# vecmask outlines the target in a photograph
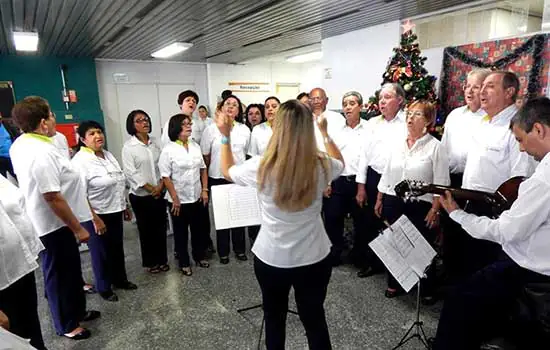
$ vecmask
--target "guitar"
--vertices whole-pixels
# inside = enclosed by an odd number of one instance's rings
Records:
[[[445,191],[449,191],[455,198],[479,202],[483,202],[490,206],[495,219],[504,211],[510,208],[513,202],[517,199],[519,186],[525,177],[514,177],[501,184],[495,193],[491,193],[482,191],[452,188],[447,186],[436,185],[414,180],[404,180],[395,186],[395,192],[398,197],[408,200],[429,193],[434,194],[445,195]]]

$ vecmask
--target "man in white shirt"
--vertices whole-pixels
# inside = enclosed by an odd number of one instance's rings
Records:
[[[464,170],[468,148],[472,144],[469,141],[472,136],[474,130],[486,113],[481,107],[481,101],[480,92],[484,80],[492,71],[488,69],[474,69],[468,73],[466,82],[464,85],[464,97],[466,105],[457,108],[450,112],[445,121],[444,133],[441,142],[449,158],[449,165],[451,177],[451,187],[460,188],[462,183],[462,178]]]
[[[340,177],[332,181],[327,192],[327,196],[324,200],[323,206],[325,217],[325,228],[332,244],[331,254],[333,262],[337,265],[341,260],[341,254],[344,248],[344,220],[347,213],[352,215],[356,240],[361,241],[364,225],[360,225],[364,216],[355,200],[356,192],[355,177],[359,160],[360,149],[366,130],[366,122],[360,118],[360,113],[363,103],[362,95],[354,90],[343,95],[342,105],[346,120],[345,124],[338,129],[335,129],[334,142],[344,157],[345,163],[345,168]]]
[[[531,155],[540,162],[533,176],[520,185],[518,197],[509,210],[502,213],[498,219],[491,219],[470,214],[460,209],[449,193],[441,201],[451,218],[461,225],[473,237],[494,242],[502,246],[503,251],[498,260],[478,271],[452,292],[445,301],[441,314],[433,350],[479,349],[484,337],[493,329],[502,330],[502,321],[507,319],[516,299],[522,292],[524,286],[528,283],[550,283],[550,204],[550,134],[550,100],[544,96],[527,102],[518,114],[512,118],[510,125],[518,144],[518,149]],[[537,341],[534,336],[522,334],[522,342]],[[529,349],[540,348],[540,342],[537,347],[534,343],[521,348]]]
[[[346,120],[340,113],[332,111],[326,109],[329,100],[325,92],[322,88],[316,87],[309,94],[309,102],[313,115],[313,119],[317,120],[322,114],[328,123],[328,133],[331,138],[332,136],[345,125]],[[318,149],[324,153],[326,150],[323,138],[316,122],[315,125],[315,133]]]
[[[197,93],[191,90],[185,90],[179,94],[177,102],[179,106],[182,113],[189,116],[193,117],[194,112],[197,107],[199,100]],[[172,141],[170,140],[168,133],[169,118],[165,123],[162,130],[161,140],[162,146],[164,146]]]
[[[385,84],[380,91],[380,99],[379,104],[382,115],[368,120],[367,125],[367,131],[364,137],[356,175],[357,189],[356,201],[359,206],[366,206],[365,213],[366,227],[364,233],[364,241],[368,243],[364,248],[364,259],[361,269],[358,273],[358,277],[367,277],[384,270],[380,261],[368,246],[369,242],[376,238],[384,224],[374,213],[374,208],[378,192],[377,188],[382,173],[388,161],[391,150],[395,145],[403,141],[406,137],[405,116],[403,109],[406,103],[404,90],[399,84]]]
[[[513,177],[519,176],[526,177],[532,174],[532,163],[527,154],[520,152],[517,142],[509,128],[510,121],[518,110],[514,103],[519,90],[519,80],[513,72],[497,71],[488,75],[484,81],[480,92],[481,100],[481,107],[487,113],[476,127],[470,140],[471,146],[468,150],[463,179],[462,188],[494,193],[502,183]],[[457,262],[448,272],[452,280],[459,280],[468,276],[495,260],[500,252],[500,246],[492,242],[472,238],[461,230],[453,231],[447,233],[455,236],[451,238],[457,242],[456,247]],[[465,211],[478,215],[491,216],[491,208],[484,203],[469,201],[465,207]]]

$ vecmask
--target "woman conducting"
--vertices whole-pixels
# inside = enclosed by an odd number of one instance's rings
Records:
[[[10,154],[18,181],[26,203],[27,213],[34,228],[45,248],[40,254],[46,294],[56,332],[58,335],[77,340],[89,338],[92,332],[80,326],[80,322],[95,319],[101,315],[98,311],[86,311],[86,301],[82,284],[81,266],[78,242],[87,242],[90,233],[80,224],[93,220],[80,174],[67,158],[58,151],[52,143],[51,137],[55,134],[55,123],[48,102],[40,97],[26,97],[12,108],[12,115],[24,134],[15,141],[10,150]]]
[[[104,149],[105,140],[103,128],[100,124],[94,121],[84,121],[78,127],[80,149],[72,159],[72,163],[80,172],[84,183],[93,217],[94,232],[90,232],[89,244],[95,281],[95,288],[103,299],[110,301],[118,301],[118,296],[113,292],[112,287],[128,290],[138,289],[136,285],[128,281],[125,265],[125,258],[123,244],[123,220],[131,221],[131,213],[128,209],[126,203],[125,176],[117,160],[111,153]]]
[[[139,234],[142,259],[142,266],[153,274],[169,270],[167,255],[167,217],[165,201],[163,195],[164,185],[158,168],[158,164],[161,148],[155,138],[150,136],[151,128],[151,120],[148,114],[142,110],[135,110],[129,113],[126,122],[126,129],[131,138],[125,142],[122,151],[122,161],[123,169],[130,187],[129,199],[135,215]]]
[[[208,206],[208,177],[200,146],[191,140],[192,126],[192,117],[182,114],[178,114],[170,117],[168,135],[171,141],[164,147],[159,160],[159,170],[168,191],[166,197],[168,201],[173,225],[174,234],[180,237],[174,240],[178,244],[175,248],[179,258],[180,269],[185,276],[191,276],[192,274],[188,250],[189,228],[191,232],[192,255],[198,267],[208,268],[209,264],[205,257],[206,242],[204,238],[207,234],[204,220],[200,220],[201,210]]]
[[[231,117],[223,114],[217,121],[217,126],[223,137],[219,140],[221,148],[221,170],[226,179],[240,185],[257,187],[261,211],[261,228],[253,248],[255,273],[262,292],[266,329],[266,349],[284,349],[286,317],[290,287],[294,287],[297,309],[306,332],[310,349],[331,349],[331,344],[323,306],[332,269],[329,257],[331,245],[321,220],[322,195],[327,183],[339,176],[344,167],[343,157],[328,135],[326,118],[321,118],[317,120],[328,154],[318,152],[311,112],[305,105],[293,99],[281,105],[273,126],[273,134],[263,157],[255,157],[237,166],[232,151]]]
[[[394,189],[397,184],[403,180],[418,180],[426,183],[448,186],[450,182],[448,167],[448,159],[439,141],[427,132],[435,124],[435,106],[430,102],[419,100],[411,104],[407,109],[406,123],[408,132],[405,140],[395,145],[378,185],[378,193],[375,208],[375,214],[393,224],[401,215],[405,214],[432,246],[435,242],[436,233],[434,229],[439,224],[439,197],[428,194],[418,197],[419,201],[404,201],[396,196]],[[403,292],[398,283],[392,276],[388,273],[388,285],[384,296],[392,298]],[[428,272],[428,282],[424,291],[423,302],[427,304],[434,301],[432,294],[434,272],[432,268]]]

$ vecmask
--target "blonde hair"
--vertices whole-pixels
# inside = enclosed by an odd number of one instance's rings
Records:
[[[289,100],[281,105],[276,115],[273,127],[273,134],[269,142],[258,171],[258,187],[261,192],[268,183],[273,190],[273,201],[280,209],[291,212],[303,210],[310,206],[317,196],[319,176],[318,165],[321,164],[328,183],[328,161],[326,155],[321,155],[318,150],[315,138],[313,117],[311,111],[303,104],[296,100]]]
[[[433,127],[435,125],[436,117],[436,109],[434,104],[426,100],[417,100],[408,105],[407,109],[409,110],[414,107],[419,107],[421,108],[425,118],[429,125],[429,127]]]

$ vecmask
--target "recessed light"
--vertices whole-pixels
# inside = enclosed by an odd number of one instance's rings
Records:
[[[316,52],[312,52],[304,54],[293,56],[287,58],[287,61],[293,63],[301,63],[311,61],[318,60],[322,58],[322,51],[314,51]]]
[[[13,36],[15,45],[17,51],[37,51],[39,38],[38,33],[30,32],[13,32]]]
[[[167,58],[173,56],[186,50],[194,46],[193,45],[192,43],[176,42],[175,42],[151,54],[152,57],[159,58]]]

